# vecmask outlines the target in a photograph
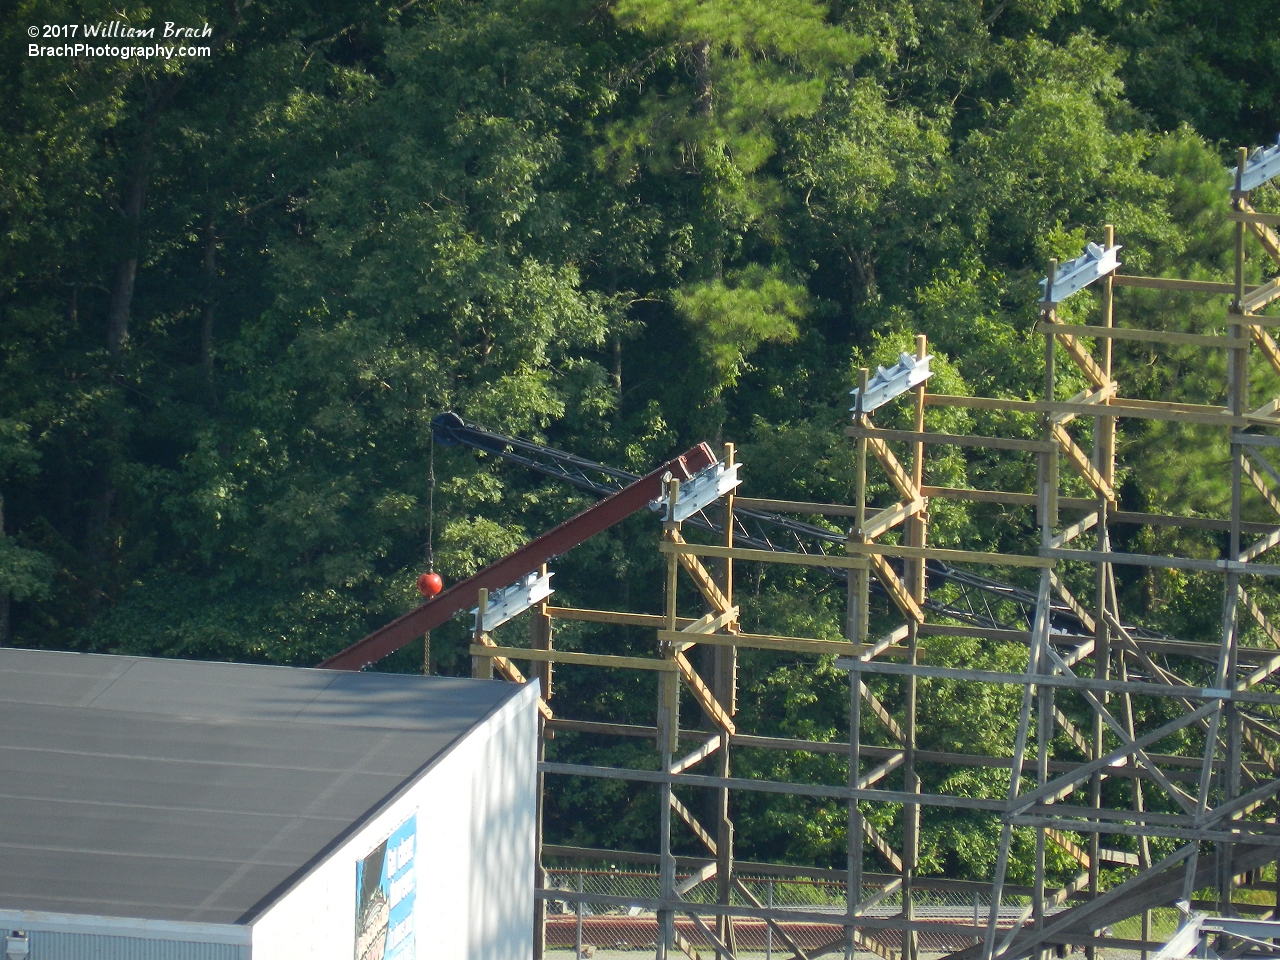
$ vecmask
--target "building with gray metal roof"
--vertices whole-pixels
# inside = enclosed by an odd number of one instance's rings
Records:
[[[31,960],[77,957],[274,958],[305,956],[395,960],[423,957],[517,957],[532,952],[537,687],[488,681],[0,649],[0,928],[23,932]]]

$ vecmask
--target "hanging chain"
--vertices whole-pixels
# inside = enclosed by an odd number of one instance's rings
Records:
[[[434,471],[434,431],[431,436],[429,447],[428,494],[428,534],[426,544],[426,560],[428,572],[434,572],[434,549],[433,544],[434,510],[434,493],[436,482]]]

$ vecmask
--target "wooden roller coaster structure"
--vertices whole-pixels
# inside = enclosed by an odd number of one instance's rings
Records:
[[[1280,474],[1266,454],[1280,446],[1280,396],[1261,401],[1250,370],[1280,371],[1280,349],[1267,331],[1280,323],[1263,310],[1280,296],[1280,277],[1257,286],[1246,285],[1246,246],[1251,237],[1280,268],[1280,216],[1259,213],[1248,203],[1258,169],[1274,162],[1271,152],[1241,150],[1229,216],[1236,230],[1233,283],[1119,274],[1113,232],[1062,271],[1051,261],[1036,331],[1043,338],[1044,392],[1037,400],[935,394],[924,380],[899,394],[913,415],[912,430],[879,428],[863,404],[874,384],[863,370],[848,436],[856,448],[856,502],[829,504],[746,498],[733,486],[695,511],[702,519],[717,511],[718,543],[691,542],[676,509],[684,487],[735,467],[732,444],[718,457],[702,444],[326,662],[329,667],[358,670],[469,607],[478,608],[470,651],[474,676],[523,681],[522,661],[543,686],[543,730],[648,738],[655,745],[657,770],[541,761],[541,777],[603,778],[657,786],[658,850],[609,852],[539,843],[541,856],[654,863],[661,882],[654,898],[579,892],[568,900],[657,911],[657,955],[737,957],[736,920],[765,921],[796,958],[872,952],[888,960],[919,960],[919,931],[940,925],[916,914],[919,891],[941,886],[989,896],[985,921],[950,925],[970,939],[950,957],[1014,960],[1068,947],[1155,950],[1150,911],[1174,905],[1189,919],[1199,910],[1276,919],[1275,897],[1260,907],[1261,871],[1280,858],[1280,828],[1276,822],[1280,756],[1280,629],[1264,613],[1280,565],[1261,562],[1280,542]],[[582,610],[539,601],[530,608],[530,646],[498,646],[484,623],[491,592],[542,570],[551,557],[659,500],[667,585],[663,609],[649,612]],[[780,793],[838,801],[848,807],[846,869],[750,864],[749,870],[846,880],[847,902],[837,915],[764,905],[741,880],[745,865],[735,862],[730,797],[740,792]],[[1229,458],[1230,509],[1215,518],[1122,510],[1117,493],[1117,423],[1122,419],[1166,422],[1175,431],[1218,431]],[[737,657],[744,648],[788,659],[834,657],[849,676],[849,743],[816,742],[754,735],[737,725]],[[848,583],[844,641],[744,633],[735,601],[735,564],[798,564],[838,572]],[[1016,735],[1006,755],[990,756],[917,749],[922,680],[1020,690]],[[1117,587],[1117,566],[1221,579],[1222,599],[1216,634],[1182,641],[1137,629]],[[1226,354],[1222,405],[1126,398],[1112,372],[1116,342]],[[580,720],[558,714],[551,672],[553,664],[656,673],[658,693],[653,726]],[[922,810],[964,809],[990,817],[999,835],[993,877],[986,883],[921,876]],[[930,545],[930,504],[944,499],[1034,514],[1036,532],[1019,551],[1001,553]],[[1017,571],[1036,580],[1029,622],[1011,624],[949,615],[950,580],[936,584],[930,563],[956,570]],[[1228,298],[1222,333],[1180,332],[1116,324],[1120,287]],[[840,518],[851,526],[839,553],[745,546],[735,512]],[[1035,458],[1031,490],[968,489],[931,485],[927,449],[945,446],[965,457]],[[842,787],[735,777],[731,757],[742,748],[848,755],[847,781]],[[578,620],[654,631],[650,656],[558,650],[554,642],[556,620]],[[1219,540],[1219,556],[1161,556],[1116,550],[1111,530],[1122,525],[1207,532]],[[986,650],[1024,648],[1022,672],[933,665],[925,655],[931,638],[968,637]],[[1033,417],[1038,435],[957,435],[932,429],[930,411],[949,408]],[[970,767],[1009,771],[1003,798],[923,791],[921,774]],[[1034,879],[1028,888],[1008,884],[1011,847],[1018,831],[1034,835]],[[1059,303],[1090,282],[1098,293],[1095,324],[1061,323]],[[1069,854],[1079,868],[1067,884],[1051,885],[1045,855],[1050,843]],[[825,924],[838,932],[828,944],[804,948],[785,933],[795,923]],[[712,791],[716,816],[705,827],[675,791]],[[897,848],[875,828],[868,811],[887,805],[902,828]],[[672,853],[677,829],[697,837],[706,854],[691,860]],[[692,946],[676,925],[692,917],[710,948]],[[703,609],[681,611],[682,577],[692,581]],[[691,902],[689,888],[714,880],[716,904]],[[1141,937],[1117,938],[1110,929],[1126,918],[1140,918]],[[869,503],[869,472],[892,492],[891,502]],[[1085,389],[1061,398],[1064,365]],[[538,903],[567,898],[539,878]],[[1142,463],[1128,465],[1139,487],[1156,479]],[[897,684],[896,713],[874,690]],[[1107,837],[1132,837],[1127,851],[1107,847]],[[918,336],[913,361],[927,363],[927,343]],[[681,698],[699,717],[681,726]],[[871,727],[891,745],[862,742]],[[693,647],[714,651],[695,666]],[[873,580],[887,603],[872,600]],[[1235,956],[1251,946],[1232,940]],[[1011,893],[1020,907],[1009,920]]]

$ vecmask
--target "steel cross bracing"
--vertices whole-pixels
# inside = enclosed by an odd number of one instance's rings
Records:
[[[599,496],[609,496],[638,479],[638,475],[530,440],[500,434],[464,420],[450,411],[432,421],[436,441],[444,446],[461,445],[526,467]],[[930,582],[953,584],[957,595],[950,603],[927,597],[923,604],[928,612],[978,626],[1005,629],[1028,629],[1034,620],[1036,597],[1035,592],[932,560],[927,564]],[[784,550],[814,555],[843,552],[847,535],[777,514],[739,508],[734,513],[735,528],[734,541],[741,546],[774,551]],[[1085,637],[1092,634],[1065,603],[1053,604],[1053,628],[1056,633]],[[702,512],[684,522],[723,538],[723,522]],[[1135,635],[1158,639],[1161,635],[1130,626]],[[822,568],[843,582],[844,570]],[[875,579],[873,589],[882,595],[884,588]],[[1002,614],[997,608],[1002,605],[1012,609]]]

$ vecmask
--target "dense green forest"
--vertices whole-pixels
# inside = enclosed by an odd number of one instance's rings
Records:
[[[1280,128],[1280,3],[1263,0],[865,0],[612,0],[274,0],[117,5],[8,3],[0,31],[0,644],[311,665],[412,606],[426,546],[430,420],[443,410],[639,472],[701,440],[739,443],[749,494],[848,502],[854,457],[841,431],[856,367],[894,356],[916,332],[928,334],[946,391],[1038,396],[1044,359],[1031,330],[1046,259],[1074,257],[1111,222],[1132,271],[1218,279],[1232,266],[1226,167],[1236,146],[1269,142]],[[455,448],[435,450],[435,557],[446,580],[463,577],[586,505],[585,496]],[[635,518],[563,559],[555,583],[566,601],[654,610],[662,587],[651,518]],[[1166,488],[1120,488],[1133,508],[1221,515],[1226,449],[1136,424],[1121,437],[1122,460],[1164,465]],[[30,25],[113,21],[213,26],[211,57],[129,60],[26,57]],[[827,665],[761,669],[744,659],[744,705],[751,728],[823,739],[840,734],[844,676]],[[843,813],[787,797],[742,812],[745,856],[840,858]],[[838,636],[843,594],[824,581],[751,575],[742,588],[751,622],[794,635]],[[623,787],[592,784],[551,811],[558,837],[577,842],[647,843],[652,810]],[[1206,583],[1171,576],[1124,582],[1151,625],[1190,639],[1212,636],[1221,606]],[[1116,359],[1135,396],[1220,400],[1221,375],[1198,355],[1124,349]],[[933,743],[1000,752],[1009,735],[1001,704],[973,703],[954,690],[923,720]],[[933,515],[937,542],[1013,542],[1030,534],[1027,516],[940,508]],[[994,852],[985,834],[960,819],[925,856],[928,868],[982,876]],[[1221,326],[1223,309],[1152,291],[1125,301],[1150,323],[1197,332]],[[642,688],[599,690],[561,671],[583,714],[653,702]],[[433,637],[433,670],[466,672],[464,627]],[[774,773],[840,780],[840,767],[816,757],[758,760]],[[999,776],[974,773],[948,790],[998,791]],[[1176,544],[1148,528],[1127,534],[1154,552]],[[384,669],[421,669],[421,646],[383,663]],[[939,458],[934,477],[982,468]],[[590,645],[595,634],[565,629],[561,645]],[[627,813],[595,816],[611,790]],[[643,763],[640,747],[615,749],[614,759]],[[1176,546],[1218,555],[1210,538]],[[938,658],[970,655],[938,642]]]

